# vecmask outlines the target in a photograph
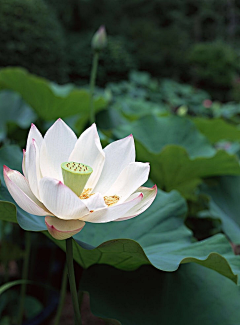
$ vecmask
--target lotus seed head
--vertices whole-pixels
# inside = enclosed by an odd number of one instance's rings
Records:
[[[61,164],[62,169],[66,170],[67,171],[71,172],[75,174],[80,174],[87,175],[92,173],[93,171],[91,167],[82,163],[74,162],[65,162]]]

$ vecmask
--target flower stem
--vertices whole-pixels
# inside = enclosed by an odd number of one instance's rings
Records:
[[[73,309],[74,307],[75,321],[76,325],[80,325],[82,324],[78,301],[78,297],[77,292],[75,278],[73,262],[73,254],[72,243],[72,239],[71,237],[67,239],[66,240],[66,257],[67,261],[68,273],[70,288],[71,293],[72,297]]]
[[[62,277],[62,283],[61,287],[60,298],[56,314],[54,322],[54,325],[58,325],[61,317],[62,311],[64,304],[66,295],[67,287],[67,263],[65,263],[65,265]]]
[[[95,50],[93,58],[91,74],[90,83],[90,120],[91,124],[95,122],[94,101],[94,92],[95,84],[97,73],[98,61],[99,57],[99,53],[96,51]]]
[[[29,262],[31,243],[31,236],[30,232],[26,231],[25,234],[25,251],[23,265],[22,278],[23,280],[27,280],[28,274]],[[24,312],[25,299],[26,291],[26,283],[23,283],[21,287],[20,298],[19,310],[18,319],[18,324],[21,325],[22,323],[23,316]]]

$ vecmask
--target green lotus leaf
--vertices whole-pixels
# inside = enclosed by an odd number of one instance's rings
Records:
[[[221,325],[235,325],[239,324],[240,314],[239,304],[240,294],[239,288],[222,276],[213,272],[213,271],[194,264],[182,265],[177,272],[170,273],[159,271],[149,266],[144,266],[133,272],[122,271],[105,265],[96,265],[84,271],[80,285],[80,289],[89,293],[91,310],[97,317],[117,319],[123,325],[143,325],[147,324],[156,325],[162,324],[167,325],[187,325],[185,324],[197,325],[201,324],[208,325],[216,324]]]
[[[219,234],[205,240],[198,242],[195,241],[191,232],[184,223],[187,207],[185,201],[178,192],[174,191],[167,193],[159,191],[156,199],[152,206],[142,214],[132,219],[122,222],[113,222],[105,224],[92,224],[88,223],[81,232],[74,236],[74,258],[82,267],[87,268],[95,264],[107,264],[122,270],[135,270],[141,266],[149,264],[160,270],[165,271],[172,272],[178,269],[180,264],[193,262],[204,266],[214,270],[229,278],[237,284],[240,271],[240,261],[234,254],[230,244],[224,235]],[[56,244],[65,250],[65,242],[54,240]]]
[[[231,124],[221,119],[209,119],[198,117],[192,119],[198,130],[205,136],[206,136],[211,143],[215,143],[221,140],[238,141],[240,141],[240,130],[238,127]]]
[[[197,186],[201,183],[203,178],[222,175],[240,175],[240,167],[236,156],[230,155],[221,149],[212,157],[200,157],[193,159],[189,157],[185,149],[181,147],[173,145],[167,145],[159,154],[148,152],[147,148],[138,142],[136,145],[138,155],[137,156],[139,161],[149,161],[151,165],[151,172],[150,176],[153,181],[156,182],[159,187],[167,191],[170,191],[174,189],[178,190],[185,198],[195,200],[195,191]]]
[[[191,159],[198,157],[210,157],[214,155],[216,151],[207,140],[197,129],[193,122],[186,118],[174,116],[166,116],[160,117],[149,115],[141,118],[137,121],[119,126],[114,132],[119,139],[132,133],[134,137],[148,152],[156,154],[160,153],[167,145],[177,145],[185,148],[188,154]]]
[[[216,218],[220,219],[222,222],[222,228],[224,232],[229,238],[232,242],[236,244],[240,244],[240,207],[239,203],[240,195],[240,176],[225,176],[217,178],[206,186],[203,187],[203,191],[211,197],[211,200],[209,206],[211,211],[205,211],[199,214],[203,216],[206,215]]]
[[[137,121],[120,126],[114,132],[119,138],[132,132],[136,143],[137,160],[150,162],[151,168],[151,172],[150,177],[158,186],[166,191],[177,190],[186,198],[192,200],[196,200],[196,190],[198,185],[202,183],[202,179],[206,177],[226,175],[240,175],[240,169],[239,163],[236,157],[222,150],[217,151],[213,148],[205,137],[199,132],[191,121],[187,119],[173,116],[169,117],[163,117],[147,116]]]
[[[89,113],[90,94],[88,90],[76,88],[74,85],[66,85],[62,86],[51,83],[45,79],[36,76],[29,73],[25,70],[21,68],[5,68],[0,71],[0,89],[8,89],[19,93],[26,103],[42,118],[48,121],[59,118],[59,117],[63,118],[77,114],[79,114],[79,118],[80,118],[86,121],[88,117]],[[103,97],[99,97],[94,100],[95,111],[99,111],[107,105],[107,100]]]

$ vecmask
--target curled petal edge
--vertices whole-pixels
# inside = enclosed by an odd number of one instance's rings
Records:
[[[143,199],[135,206],[125,214],[126,215],[122,217],[115,220],[116,221],[122,221],[130,219],[135,217],[142,213],[152,204],[156,197],[157,193],[157,185],[155,184],[152,188],[142,187],[141,187],[136,191],[138,192],[142,192],[143,194]]]
[[[81,218],[81,220],[83,220],[87,222],[96,223],[104,223],[117,220],[118,219],[124,216],[130,210],[135,206],[139,204],[139,203],[143,198],[143,194],[141,193],[134,193],[134,197],[130,198],[132,199],[128,201],[126,201],[120,204],[116,204],[112,206],[96,210]]]
[[[11,195],[15,201],[22,209],[31,214],[41,216],[52,215],[52,213],[35,197],[30,188],[27,180],[22,174],[17,171],[11,169],[5,165],[3,167],[3,172],[5,183]]]

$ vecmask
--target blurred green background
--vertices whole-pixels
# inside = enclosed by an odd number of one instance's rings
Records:
[[[96,115],[96,122],[103,147],[132,133],[135,140],[137,161],[150,162],[151,170],[148,186],[157,184],[158,194],[154,203],[145,213],[126,222],[97,225],[89,223],[75,238],[74,258],[79,265],[76,274],[83,290],[90,292],[93,313],[100,317],[115,318],[128,325],[140,325],[161,323],[165,325],[206,324],[237,325],[240,318],[240,292],[239,288],[240,266],[239,252],[240,242],[240,211],[239,206],[240,182],[240,1],[226,0],[0,0],[0,231],[0,285],[21,278],[25,244],[26,230],[33,230],[29,273],[30,280],[45,282],[59,292],[65,255],[55,244],[64,249],[64,241],[54,243],[40,232],[45,226],[44,219],[29,214],[15,205],[4,184],[1,166],[6,165],[21,172],[22,155],[31,123],[35,123],[43,135],[59,116],[79,135],[90,125],[89,116],[90,99],[89,82],[93,56],[91,41],[99,26],[105,25],[109,44],[100,54],[93,103]],[[10,289],[0,301],[0,325],[16,324],[16,309],[19,303],[19,290]],[[48,290],[43,288],[44,294],[25,306],[24,321],[37,316],[53,300]],[[130,309],[123,310],[118,300],[125,300]],[[52,308],[52,319],[58,302],[57,297]],[[28,293],[34,296],[38,290],[28,288]],[[154,312],[144,311],[154,305]],[[82,278],[82,269],[89,266]],[[108,266],[96,265],[103,261]],[[14,263],[15,273],[10,269]],[[133,316],[132,309],[139,313]],[[128,283],[127,291],[124,283]]]
[[[130,69],[145,71],[156,77],[168,78],[189,83],[207,90],[216,99],[225,100],[239,99],[239,76],[240,68],[239,64],[240,46],[240,2],[232,0],[180,0],[150,0],[68,0],[0,0],[0,66],[21,66],[33,73],[61,84],[70,82],[81,85],[88,82],[91,64],[91,57],[89,53],[89,45],[93,34],[100,25],[104,24],[107,30],[109,44],[107,49],[101,56],[98,74],[98,85],[103,86],[110,82],[127,78]]]

